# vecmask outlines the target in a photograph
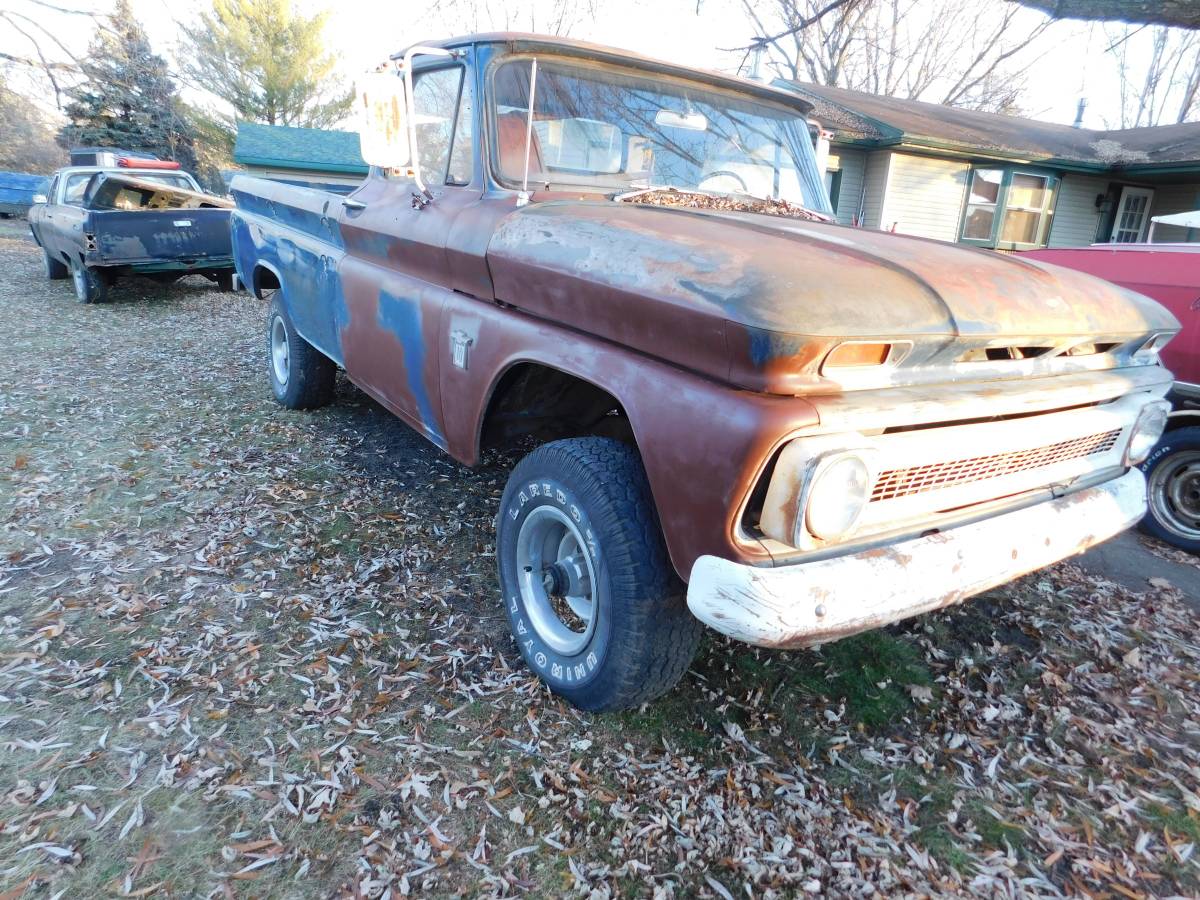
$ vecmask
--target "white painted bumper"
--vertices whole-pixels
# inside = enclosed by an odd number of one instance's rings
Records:
[[[1135,524],[1146,512],[1146,489],[1143,474],[1135,468],[1117,479],[1062,497],[935,534],[845,556],[771,568],[752,567],[705,555],[693,565],[687,596],[692,613],[709,626],[740,641],[763,646],[799,647],[826,642],[953,604],[1012,579],[1084,551]]]

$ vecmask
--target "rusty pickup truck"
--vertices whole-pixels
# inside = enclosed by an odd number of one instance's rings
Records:
[[[109,287],[119,278],[134,273],[168,284],[188,274],[204,275],[222,291],[232,291],[233,268],[229,232],[230,201],[202,192],[196,181],[175,162],[120,156],[114,166],[71,166],[55,172],[45,197],[40,197],[28,214],[32,235],[42,251],[45,277],[52,280],[71,279],[77,301],[87,304],[105,302]]]
[[[1147,503],[1140,463],[1163,431],[1171,379],[1157,353],[1179,327],[1173,316],[1145,297],[1082,274],[995,253],[831,224],[802,99],[764,85],[563,39],[496,33],[409,47],[359,81],[362,147],[372,174],[348,197],[239,176],[234,183],[233,246],[241,280],[271,302],[267,325],[268,375],[276,399],[288,408],[312,408],[331,401],[336,370],[457,460],[473,466],[487,446],[527,450],[513,470],[496,513],[499,592],[520,654],[551,689],[584,709],[638,705],[669,689],[689,666],[704,624],[739,641],[775,648],[807,647],[945,606],[1089,548],[1139,521]]]

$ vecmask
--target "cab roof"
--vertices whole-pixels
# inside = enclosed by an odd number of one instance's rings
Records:
[[[427,46],[451,49],[479,45],[504,45],[509,53],[545,52],[627,66],[682,78],[699,81],[721,88],[747,93],[794,108],[802,115],[808,116],[814,105],[792,92],[738,76],[711,70],[694,68],[616,48],[563,37],[521,32],[484,32],[443,39],[416,42],[413,46]],[[406,47],[392,56],[393,60],[402,57],[410,47]]]

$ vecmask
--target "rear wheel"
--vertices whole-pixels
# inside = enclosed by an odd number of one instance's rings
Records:
[[[48,280],[64,280],[70,275],[67,266],[56,258],[52,257],[48,251],[43,248],[43,269],[45,276]]]
[[[268,319],[267,337],[269,378],[276,401],[290,409],[310,409],[328,404],[332,398],[336,372],[335,364],[316,349],[296,332],[277,296],[272,303]]]
[[[234,290],[234,277],[233,272],[221,272],[216,274],[214,280],[219,291],[229,293]]]
[[[104,276],[99,270],[87,266],[76,260],[71,261],[71,275],[76,298],[80,303],[87,304],[101,303],[106,300],[108,284]]]
[[[1167,432],[1146,462],[1141,467],[1147,478],[1148,498],[1148,511],[1141,526],[1144,531],[1178,548],[1200,554],[1200,427],[1188,427]]]
[[[549,442],[519,462],[508,482],[498,515],[497,546],[500,580],[510,627],[525,662],[557,693],[579,708],[598,711],[633,707],[653,699],[673,687],[692,661],[703,627],[687,610],[684,587],[671,567],[641,460],[634,448],[613,439],[590,437]]]

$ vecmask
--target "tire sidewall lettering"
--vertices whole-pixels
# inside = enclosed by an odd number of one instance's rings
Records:
[[[502,585],[506,588],[506,611],[514,637],[525,661],[536,674],[555,687],[572,687],[587,683],[601,666],[611,639],[606,587],[601,573],[599,540],[582,504],[568,488],[554,479],[542,478],[523,482],[509,497],[498,518],[502,523],[497,542]],[[596,628],[589,642],[576,654],[568,656],[555,651],[541,640],[528,618],[519,591],[513,587],[517,582],[516,539],[522,521],[536,506],[556,506],[575,523],[584,539],[600,584],[596,585]]]

